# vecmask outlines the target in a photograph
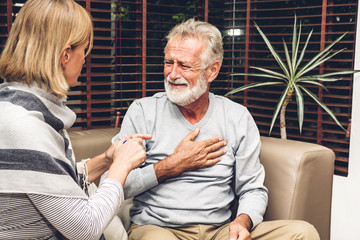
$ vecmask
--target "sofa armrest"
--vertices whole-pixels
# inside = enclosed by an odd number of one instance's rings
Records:
[[[105,129],[101,129],[79,130],[71,130],[68,132],[76,159],[76,161],[81,161],[82,159],[91,158],[101,154],[105,152],[111,145],[111,140],[115,135],[119,133],[120,128],[107,128]]]
[[[297,219],[307,221],[315,226],[319,233],[322,239],[330,239],[331,201],[332,203],[332,186],[335,156],[333,151],[321,145],[290,140],[284,140],[276,138],[266,137],[261,137],[262,146],[261,150],[260,159],[265,169],[265,185],[269,191],[269,201],[264,220],[287,219]]]

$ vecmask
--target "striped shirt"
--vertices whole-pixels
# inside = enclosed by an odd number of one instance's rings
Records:
[[[76,198],[57,197],[37,194],[5,193],[0,193],[0,239],[62,239],[66,238],[71,239],[99,239],[101,235],[107,226],[119,209],[124,199],[123,190],[121,184],[115,180],[111,179],[106,179],[99,188],[96,193],[87,200]]]

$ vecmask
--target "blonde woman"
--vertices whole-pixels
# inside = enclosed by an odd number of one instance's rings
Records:
[[[148,135],[138,135],[134,137],[126,137],[115,143],[104,153],[76,166],[66,130],[74,123],[76,116],[65,104],[66,97],[69,86],[74,86],[81,71],[85,56],[92,49],[93,28],[90,16],[83,8],[72,0],[28,0],[22,8],[15,20],[0,59],[0,75],[5,81],[0,88],[0,239],[99,239],[124,200],[123,187],[127,174],[145,160],[145,154],[141,141],[152,137]],[[85,194],[86,181],[92,182],[108,170],[108,176],[95,194],[89,197]]]

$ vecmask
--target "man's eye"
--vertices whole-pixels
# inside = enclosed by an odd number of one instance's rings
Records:
[[[187,65],[182,65],[180,66],[186,69],[190,69],[191,67]]]

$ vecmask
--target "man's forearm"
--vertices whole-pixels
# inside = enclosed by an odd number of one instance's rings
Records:
[[[158,180],[156,179],[156,175],[154,171],[154,166],[153,164],[144,167],[135,169],[131,171],[127,177],[124,188],[125,199],[127,199],[133,197],[146,191],[158,185]]]
[[[179,162],[179,159],[175,159],[177,158],[176,155],[171,155],[166,158],[154,164],[154,169],[157,179],[159,183],[169,178],[177,176],[181,174],[184,170],[181,170],[176,163]]]

